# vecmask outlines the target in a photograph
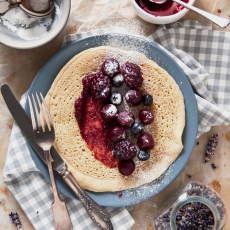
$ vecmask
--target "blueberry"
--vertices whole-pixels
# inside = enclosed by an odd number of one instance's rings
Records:
[[[112,78],[112,85],[115,87],[121,87],[124,83],[124,78],[122,74],[118,74]]]
[[[143,96],[143,104],[146,106],[150,106],[151,105],[153,101],[153,97],[151,95],[147,94]]]
[[[138,159],[142,161],[145,161],[149,159],[150,157],[150,156],[149,152],[141,150],[141,152],[140,150],[137,154]]]
[[[123,97],[121,94],[122,93],[116,92],[115,92],[111,94],[110,99],[110,103],[116,105],[120,105],[122,103]]]
[[[144,127],[143,123],[139,122],[135,122],[132,126],[131,128],[131,132],[136,135],[142,133],[144,129]]]

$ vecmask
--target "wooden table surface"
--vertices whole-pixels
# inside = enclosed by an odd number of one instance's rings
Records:
[[[39,69],[60,49],[63,39],[65,35],[77,32],[100,28],[106,28],[116,26],[122,26],[131,32],[145,36],[147,36],[154,32],[157,26],[146,22],[136,16],[129,3],[128,0],[118,0],[113,3],[112,10],[108,13],[108,0],[72,0],[72,7],[69,20],[64,30],[51,42],[39,48],[31,50],[17,50],[0,45],[0,86],[4,83],[8,83],[18,98],[30,87],[31,83]],[[156,212],[173,192],[177,191],[182,184],[190,179],[187,174],[192,175],[192,180],[200,181],[210,185],[222,196],[226,203],[228,211],[230,210],[230,201],[228,193],[230,190],[230,151],[230,125],[226,126],[218,126],[214,127],[207,133],[200,137],[197,141],[200,144],[195,146],[191,157],[187,165],[175,181],[159,194],[152,198],[141,203],[134,205],[130,213],[135,221],[132,230],[153,230],[153,217]],[[12,230],[17,228],[12,224],[8,215],[12,211],[18,211],[24,230],[33,230],[33,227],[13,196],[7,189],[3,182],[3,172],[12,126],[13,120],[4,103],[2,96],[0,94],[0,193],[0,230],[8,229]],[[228,0],[196,0],[195,6],[219,16],[230,17],[230,10]],[[202,164],[206,145],[212,133],[218,133],[220,137],[220,142],[212,161],[216,163],[219,167],[214,171],[210,166]],[[191,19],[206,23],[208,21],[194,13],[190,12],[181,20]],[[113,21],[108,14],[110,14],[118,20]],[[228,223],[224,229],[230,229],[230,223]],[[220,30],[220,28],[214,25],[213,30]],[[224,31],[230,31],[229,27]],[[120,11],[124,10],[125,14]]]

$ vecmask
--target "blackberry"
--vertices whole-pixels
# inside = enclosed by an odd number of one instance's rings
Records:
[[[116,145],[112,152],[114,158],[120,160],[126,160],[131,159],[135,157],[137,153],[136,147],[131,143],[127,141],[122,141],[117,144]]]
[[[117,118],[117,123],[121,126],[125,128],[130,128],[134,122],[135,121],[135,117],[134,116],[130,111],[125,110],[120,112],[119,111]]]
[[[141,69],[139,66],[133,63],[125,62],[121,67],[121,73],[124,77],[124,80],[129,87],[132,88],[140,87],[142,85],[143,79]]]
[[[90,82],[91,90],[92,94],[98,99],[105,99],[110,93],[111,88],[110,81],[109,77],[105,76],[104,76],[102,72],[97,72],[99,73],[92,74],[93,76]]]

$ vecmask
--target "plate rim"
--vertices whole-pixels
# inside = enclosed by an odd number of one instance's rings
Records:
[[[195,137],[191,144],[192,146],[190,153],[186,155],[186,159],[183,163],[183,167],[176,173],[174,173],[170,182],[166,182],[158,191],[153,193],[153,194],[135,199],[129,202],[127,200],[125,203],[124,199],[118,199],[120,200],[114,199],[118,202],[113,202],[109,203],[105,201],[107,199],[102,199],[98,198],[98,194],[103,197],[104,196],[108,198],[106,195],[107,194],[113,193],[112,196],[113,197],[119,193],[124,193],[130,189],[126,190],[114,192],[102,192],[94,194],[96,192],[86,191],[99,205],[107,207],[121,207],[135,204],[141,202],[150,198],[154,196],[163,190],[175,180],[183,169],[187,163],[192,153],[193,148],[195,144],[197,131],[198,127],[198,112],[197,105],[193,90],[191,85],[187,77],[184,72],[171,56],[170,56],[163,50],[155,44],[143,38],[131,35],[122,34],[116,33],[107,33],[105,34],[95,35],[84,38],[74,41],[70,44],[66,46],[59,51],[53,56],[44,64],[36,75],[29,89],[29,94],[33,93],[33,88],[36,88],[36,85],[39,80],[39,76],[51,63],[61,55],[72,48],[84,42],[88,44],[93,42],[89,40],[97,39],[101,40],[105,39],[109,36],[116,36],[124,38],[128,37],[135,40],[141,41],[147,44],[151,47],[153,47],[164,56],[166,56],[174,66],[176,66],[183,76],[184,80],[188,86],[188,90],[193,95],[190,99],[191,103],[194,103],[194,107],[195,111],[193,111],[195,114],[193,123],[196,126],[194,131]],[[63,191],[62,187],[57,183],[58,190],[66,195],[72,198],[77,199],[76,195],[74,193]],[[27,141],[29,147],[30,153],[37,167],[37,163],[33,157],[33,155],[36,159],[40,159],[32,148]],[[26,101],[25,110],[30,117],[29,112],[28,101]],[[180,158],[181,152],[176,159],[169,167],[173,167],[174,162],[176,162]],[[50,177],[46,175],[39,169],[43,176],[50,181]],[[61,66],[57,66],[58,72],[65,66],[63,65]],[[72,57],[67,60],[65,64],[74,56],[82,51],[77,52]],[[87,49],[95,47],[99,47],[92,44]],[[55,173],[55,177],[59,177],[57,173]],[[54,77],[50,85],[51,87],[53,80],[56,78]],[[139,187],[132,189],[133,190],[137,190]],[[153,59],[147,57],[151,60]],[[173,76],[171,77],[175,80]],[[182,92],[183,96],[184,98],[184,94]],[[180,87],[180,85],[176,84]],[[34,154],[37,156],[35,157]]]

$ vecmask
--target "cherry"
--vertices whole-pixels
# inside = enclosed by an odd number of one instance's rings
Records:
[[[139,118],[141,122],[145,125],[151,124],[153,122],[154,118],[154,117],[150,110],[148,109],[144,109],[140,111],[139,114]]]
[[[130,89],[132,90],[128,90],[125,94],[125,98],[128,103],[134,106],[139,105],[142,101],[142,92],[138,90],[134,89]]]
[[[138,138],[137,143],[137,144],[141,150],[145,150],[146,151],[152,149],[154,146],[154,141],[151,135],[145,133],[143,134]]]
[[[120,66],[118,61],[114,59],[110,58],[112,59],[107,59],[102,65],[102,70],[103,74],[110,77],[111,78],[113,77],[120,72]]]
[[[135,163],[131,160],[121,160],[118,165],[118,169],[121,174],[125,176],[129,176],[130,175],[134,172],[135,168]]]
[[[106,121],[108,121],[114,119],[117,115],[117,109],[115,105],[109,104],[107,105],[106,105],[102,108],[101,112],[102,118]]]
[[[111,140],[111,141],[116,143],[117,142],[121,140],[125,139],[126,135],[126,134],[125,130],[121,127],[120,126],[117,126],[113,127],[113,128],[109,130],[108,135],[109,140]]]

